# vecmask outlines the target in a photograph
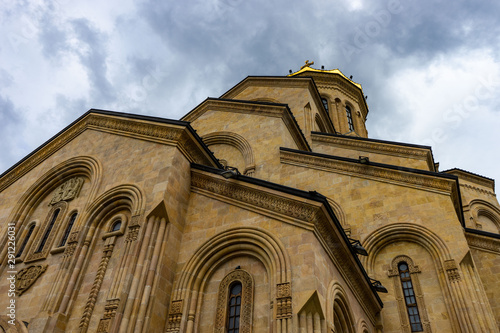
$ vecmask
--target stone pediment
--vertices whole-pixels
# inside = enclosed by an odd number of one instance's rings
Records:
[[[252,102],[235,100],[217,99],[209,98],[195,108],[182,118],[183,121],[193,122],[207,112],[215,111],[216,112],[226,112],[252,114],[261,116],[281,118],[300,150],[311,151],[309,146],[298,124],[290,110],[286,104],[282,104],[262,102]]]

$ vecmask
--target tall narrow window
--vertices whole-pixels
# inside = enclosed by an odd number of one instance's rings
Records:
[[[328,113],[329,110],[328,105],[328,100],[325,98],[321,98],[321,100],[325,109]]]
[[[409,317],[410,324],[412,332],[418,332],[423,331],[423,329],[416,301],[415,293],[413,287],[410,275],[408,264],[405,262],[400,262],[398,266],[403,292],[404,297],[407,310]]]
[[[77,213],[74,213],[71,217],[69,222],[62,239],[59,245],[60,247],[64,246],[68,238],[71,231],[73,225],[76,219],[77,215]]]
[[[36,251],[35,253],[38,253],[42,251],[49,236],[52,229],[54,225],[58,215],[60,211],[60,209],[57,209],[53,214],[53,216],[44,234],[39,246]]]
[[[28,232],[16,255],[16,258],[19,258],[22,254],[33,232],[35,228],[35,224],[32,224],[28,231]]]
[[[240,282],[236,282],[230,286],[230,290],[228,304],[228,312],[227,333],[239,333],[240,313],[241,307],[242,289],[242,285]]]
[[[353,123],[352,114],[350,107],[347,105],[346,104],[345,111],[346,109],[346,114],[348,123],[349,131],[353,131],[354,129]]]

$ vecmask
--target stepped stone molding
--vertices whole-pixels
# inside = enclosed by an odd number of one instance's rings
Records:
[[[17,296],[20,296],[33,285],[36,281],[47,269],[48,265],[33,265],[23,269],[17,273],[15,277],[16,293]]]
[[[465,234],[467,242],[471,248],[473,248],[498,254],[500,254],[500,239],[493,238],[474,234],[466,232]]]
[[[205,174],[192,171],[192,176],[191,183],[193,187],[207,191],[261,208],[308,222],[312,222],[317,208],[310,204],[300,203],[296,200],[291,199],[263,192],[258,189],[254,189],[234,183],[229,183],[221,179],[217,179]]]
[[[115,299],[109,299],[106,301],[105,308],[104,316],[103,317],[100,321],[98,326],[97,333],[108,333],[111,327],[112,319],[116,316],[116,312],[118,308],[120,301],[119,297]]]
[[[191,162],[210,165],[214,165],[214,162],[207,152],[202,149],[191,134],[187,132],[186,127],[179,125],[154,123],[154,121],[142,120],[127,118],[119,118],[119,116],[112,116],[95,113],[89,113],[88,115],[42,146],[31,155],[3,175],[0,181],[0,192],[6,188],[38,165],[59,150],[77,136],[87,129],[91,129],[128,136],[129,135],[135,138],[178,146]]]
[[[411,186],[419,188],[423,187],[432,190],[436,190],[449,193],[456,192],[455,184],[455,180],[435,177],[413,173],[403,170],[394,170],[373,166],[363,165],[351,162],[321,157],[286,151],[281,151],[280,156],[281,162],[287,164],[305,166],[325,171],[331,171],[350,175],[354,174],[361,177],[389,182],[407,186]]]
[[[415,158],[421,160],[426,160],[432,169],[431,165],[432,161],[431,154],[429,149],[412,147],[392,144],[387,143],[366,141],[336,136],[324,135],[317,133],[312,133],[312,137],[313,141],[323,142],[342,147],[352,147],[352,148],[370,152],[381,153],[394,156]]]

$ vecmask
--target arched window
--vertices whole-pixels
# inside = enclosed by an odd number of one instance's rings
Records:
[[[23,242],[16,255],[16,258],[19,258],[22,254],[36,226],[34,222],[29,229],[27,234],[24,239]]]
[[[399,274],[403,290],[403,293],[412,332],[418,332],[423,331],[422,323],[420,317],[416,300],[416,297],[411,278],[408,264],[405,262],[400,262],[398,265]]]
[[[242,292],[242,286],[241,282],[237,281],[231,285],[229,295],[227,314],[228,319],[226,327],[228,333],[239,333],[239,328],[241,304]]]
[[[348,123],[349,131],[353,131],[354,129],[353,121],[352,117],[352,113],[350,108],[347,104],[345,107],[347,119]]]
[[[114,222],[111,229],[111,232],[118,231],[120,230],[121,226],[121,220],[117,220],[119,221]]]
[[[68,238],[71,231],[73,225],[76,219],[77,215],[77,213],[73,213],[71,217],[62,239],[59,245],[60,247],[64,246]]]
[[[252,325],[253,300],[254,286],[253,279],[249,273],[241,269],[236,269],[223,278],[219,286],[214,332],[241,333],[250,333]]]
[[[321,98],[321,100],[326,111],[328,112],[329,110],[328,104],[328,100],[325,98]]]
[[[388,276],[393,279],[394,285],[394,293],[399,311],[401,323],[401,331],[424,332],[431,332],[430,322],[428,317],[423,293],[420,284],[418,276],[421,272],[418,266],[414,264],[413,260],[409,256],[403,255],[397,255],[392,261]]]
[[[40,244],[35,253],[38,253],[42,251],[48,238],[57,218],[58,215],[60,211],[60,209],[58,209],[54,211],[52,218],[47,228]]]

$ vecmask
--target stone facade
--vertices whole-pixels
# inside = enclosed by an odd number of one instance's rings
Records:
[[[179,121],[96,110],[92,109],[0,177],[1,282],[0,287],[0,327],[7,332],[226,332],[237,321],[238,332],[323,333],[358,332],[499,332],[500,316],[500,209],[491,179],[459,169],[438,172],[430,147],[370,139],[365,125],[368,109],[361,86],[344,76],[339,70],[314,70],[309,62],[299,71],[285,77],[248,77],[217,99],[207,99]],[[355,245],[358,239],[367,252],[365,257]],[[14,302],[15,312],[6,309]]]

